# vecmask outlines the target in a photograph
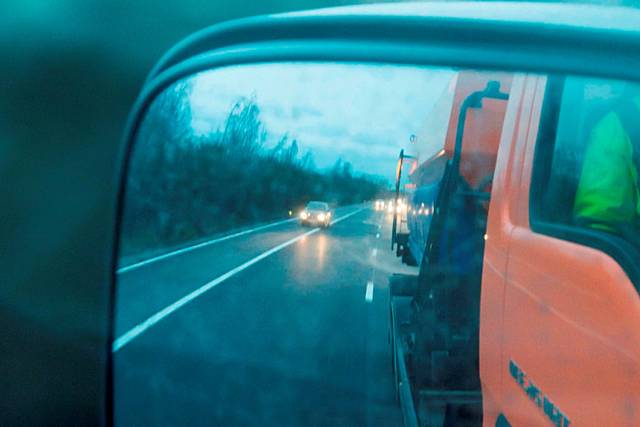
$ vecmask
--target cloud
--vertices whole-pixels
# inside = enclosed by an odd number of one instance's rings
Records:
[[[238,98],[254,96],[261,111],[260,117],[268,133],[267,145],[274,144],[284,133],[298,140],[301,153],[312,151],[318,168],[330,167],[339,158],[352,163],[356,171],[392,177],[399,150],[409,148],[409,136],[421,130],[436,102],[455,75],[454,71],[434,68],[384,65],[293,63],[235,66],[201,73],[195,77],[194,90],[190,100],[193,117],[192,124],[196,132],[209,132],[221,127],[231,107]]]

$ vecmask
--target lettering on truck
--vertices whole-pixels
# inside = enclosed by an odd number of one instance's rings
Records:
[[[509,362],[509,371],[511,376],[520,387],[535,404],[557,427],[568,427],[572,424],[568,418],[535,384],[531,378],[511,359]]]

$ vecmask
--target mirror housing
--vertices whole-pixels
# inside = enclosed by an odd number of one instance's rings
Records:
[[[152,70],[132,111],[123,141],[123,158],[124,172],[120,177],[117,221],[121,221],[127,168],[133,140],[146,110],[155,97],[168,86],[180,79],[202,71],[231,65],[287,61],[319,61],[384,63],[462,67],[488,70],[563,73],[640,80],[640,10],[577,5],[486,3],[432,3],[426,4],[351,7],[246,19],[211,27],[189,37],[170,50]],[[411,282],[397,289],[400,294],[413,294],[415,290]],[[500,97],[499,87],[489,86],[485,94]],[[606,25],[615,21],[615,29]]]

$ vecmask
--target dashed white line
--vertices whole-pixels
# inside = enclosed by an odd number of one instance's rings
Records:
[[[181,298],[175,302],[156,313],[115,339],[112,345],[112,353],[116,352],[160,321],[188,303],[214,287],[267,257],[314,233],[318,232],[320,228],[314,228],[266,251],[246,262],[234,268]],[[363,210],[362,208],[334,220],[332,224],[338,223],[354,215]]]
[[[376,233],[376,238],[379,239],[380,237],[380,233]]]
[[[245,235],[279,225],[297,220],[297,217],[285,220],[276,222],[260,226],[232,234],[210,240],[158,256],[117,269],[117,274],[121,274],[158,261],[197,249]]]
[[[377,256],[377,252],[378,252],[377,248],[373,248],[371,253],[372,255],[372,257],[376,257]]]
[[[373,291],[374,289],[373,282],[374,281],[370,280],[367,282],[365,296],[365,301],[370,302],[372,302],[373,298]]]

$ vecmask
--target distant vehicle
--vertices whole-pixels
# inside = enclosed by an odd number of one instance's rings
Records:
[[[408,206],[406,200],[402,199],[398,199],[397,205],[393,197],[386,202],[383,201],[383,203],[380,209],[382,211],[386,210],[388,214],[395,214],[393,213],[402,214],[407,214]]]
[[[395,209],[395,212],[398,214],[406,215],[407,211],[408,211],[408,207],[407,203],[405,199],[399,199],[397,205]]]
[[[313,225],[321,226],[325,228],[329,227],[332,215],[329,206],[326,202],[316,201],[310,201],[300,215],[300,222],[302,226]]]
[[[374,207],[375,211],[384,211],[385,207],[385,201],[382,199],[377,199],[374,204]]]

